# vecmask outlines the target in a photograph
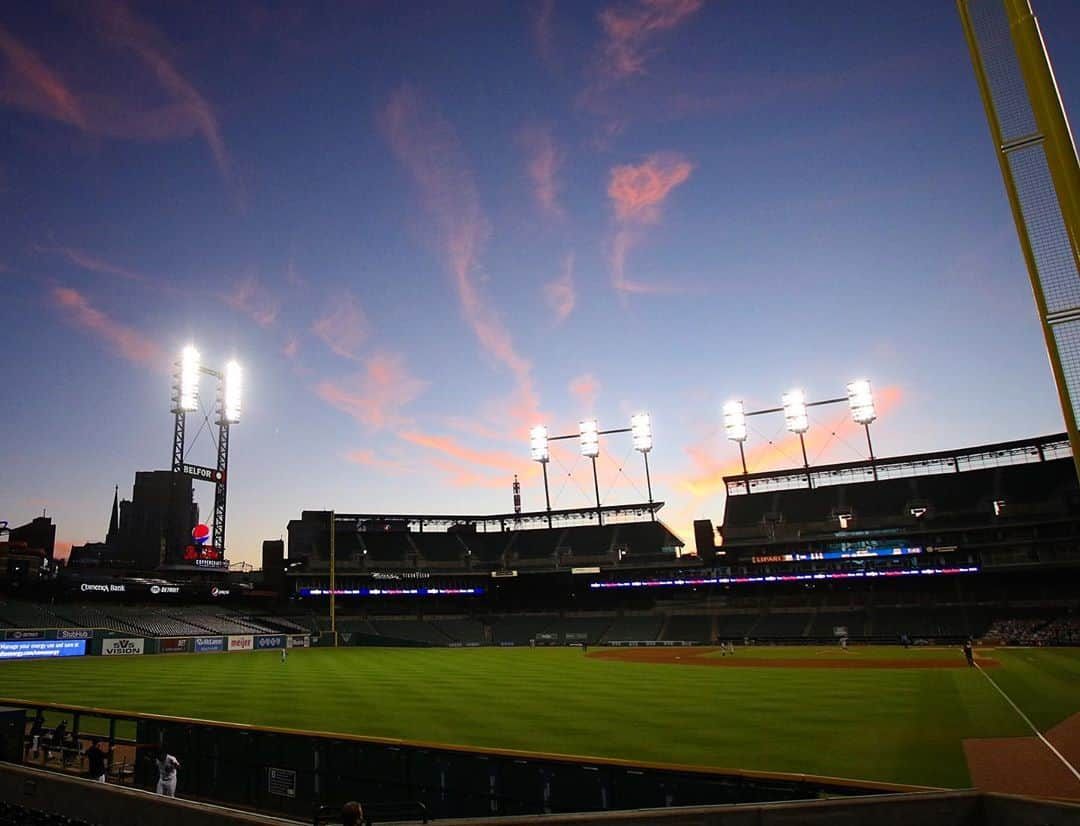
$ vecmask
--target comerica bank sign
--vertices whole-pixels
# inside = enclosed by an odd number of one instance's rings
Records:
[[[116,593],[121,593],[126,592],[126,586],[123,584],[106,584],[82,583],[80,587],[82,592],[93,592]]]

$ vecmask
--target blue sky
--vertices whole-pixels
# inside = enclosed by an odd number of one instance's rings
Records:
[[[880,456],[1054,432],[1062,426],[1027,280],[960,26],[953,3],[738,4],[697,0],[440,4],[129,3],[12,3],[0,10],[0,264],[5,398],[0,516],[17,524],[48,508],[64,544],[103,537],[113,483],[129,494],[134,470],[166,467],[170,459],[169,368],[181,346],[195,342],[210,365],[236,358],[246,367],[245,415],[232,437],[228,556],[257,563],[261,539],[278,537],[301,509],[485,513],[510,510],[512,474],[521,473],[526,509],[543,507],[538,469],[528,462],[527,427],[544,421],[554,433],[575,431],[579,417],[596,414],[603,428],[627,426],[631,413],[648,409],[654,419],[653,486],[669,525],[685,535],[693,518],[722,516],[722,475],[737,469],[737,451],[721,437],[720,407],[728,397],[767,407],[795,385],[814,399],[841,395],[850,378],[871,377],[880,396],[875,449]],[[1068,0],[1035,2],[1068,109],[1080,98],[1080,7]],[[644,475],[626,437],[602,443],[601,491],[606,502],[643,500]],[[837,407],[813,414],[810,459],[836,462],[864,456],[861,436]],[[553,505],[584,506],[592,497],[589,467],[566,442],[552,451]],[[747,448],[755,469],[794,465],[797,451],[775,418],[756,420]],[[213,451],[204,433],[190,459],[210,465]],[[207,516],[212,488],[198,494]]]

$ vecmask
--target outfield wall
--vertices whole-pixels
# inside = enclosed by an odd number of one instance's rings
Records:
[[[10,629],[4,633],[4,639],[0,640],[0,661],[11,659],[37,659],[82,656],[105,656],[116,657],[158,654],[198,653],[278,650],[288,648],[306,648],[321,644],[319,639],[305,634],[270,633],[272,634],[181,636],[159,638],[125,634],[99,629]]]

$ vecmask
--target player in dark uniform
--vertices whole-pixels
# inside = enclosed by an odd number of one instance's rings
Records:
[[[963,650],[965,658],[969,667],[975,667],[972,643],[970,639],[964,642]]]

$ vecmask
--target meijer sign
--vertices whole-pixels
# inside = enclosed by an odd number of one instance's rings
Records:
[[[228,636],[228,651],[249,651],[253,650],[253,635],[243,635],[235,636]]]

